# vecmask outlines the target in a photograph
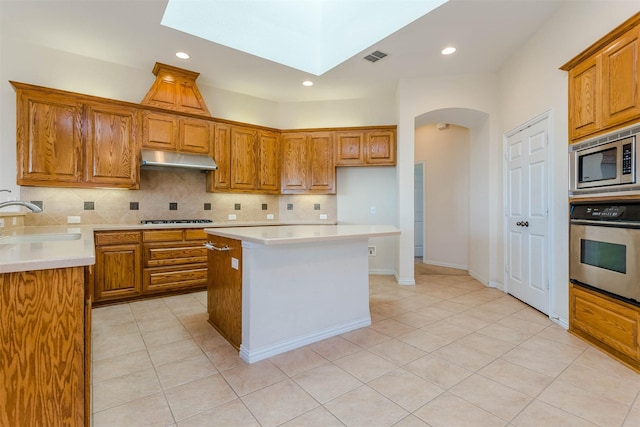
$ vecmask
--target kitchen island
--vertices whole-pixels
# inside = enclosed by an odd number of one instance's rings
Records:
[[[368,242],[371,237],[397,236],[401,233],[396,227],[383,225],[309,225],[305,226],[284,226],[217,228],[206,228],[205,232],[210,235],[208,300],[209,322],[240,350],[240,357],[251,363],[371,324],[369,308],[368,255]]]

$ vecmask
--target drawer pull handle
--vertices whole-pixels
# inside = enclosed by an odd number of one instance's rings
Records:
[[[204,244],[205,247],[210,250],[223,251],[230,251],[231,249],[230,247],[226,245],[223,247],[216,247],[213,243],[209,242],[208,242]]]

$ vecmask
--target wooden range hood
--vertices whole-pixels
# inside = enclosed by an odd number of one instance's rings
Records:
[[[210,113],[200,93],[195,81],[199,75],[199,73],[156,62],[152,72],[157,78],[141,102],[141,104],[179,112],[201,115],[202,116],[211,117]]]

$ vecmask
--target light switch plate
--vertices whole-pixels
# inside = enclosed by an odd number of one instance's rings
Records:
[[[229,214],[228,216],[228,220],[236,220],[236,215],[234,214]]]
[[[232,257],[231,260],[231,267],[236,270],[240,269],[239,268],[239,260],[236,258]]]
[[[81,222],[81,217],[79,216],[68,216],[67,219],[67,223],[72,224],[76,224]]]
[[[4,227],[5,225],[5,220],[2,218],[0,218],[0,227]]]
[[[273,220],[274,218],[274,214],[267,214],[267,219],[269,220]]]
[[[320,214],[319,218],[322,220],[324,220],[328,219],[328,215],[326,214]]]

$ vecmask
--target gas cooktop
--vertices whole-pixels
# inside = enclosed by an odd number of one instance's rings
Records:
[[[148,220],[142,220],[140,224],[200,224],[200,223],[204,224],[213,223],[213,221],[208,219],[170,219],[166,220],[156,219],[152,219]]]

